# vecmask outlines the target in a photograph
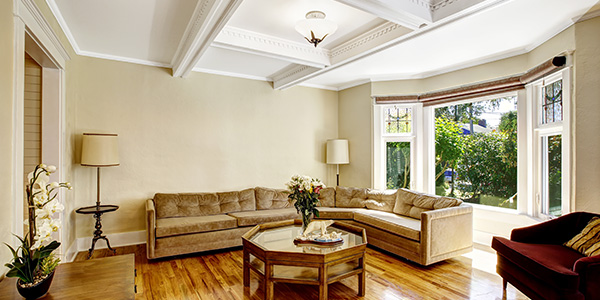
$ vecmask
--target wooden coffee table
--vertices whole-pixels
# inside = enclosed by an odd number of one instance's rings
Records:
[[[367,242],[367,238],[364,229],[341,222],[336,222],[328,228],[329,232],[334,231],[341,232],[344,240],[342,244],[331,246],[324,246],[304,244],[294,246],[293,239],[302,233],[301,220],[288,220],[279,222],[267,223],[255,226],[243,236],[243,281],[245,288],[250,286],[250,270],[254,271],[261,279],[261,287],[267,300],[273,299],[274,290],[274,282],[315,285],[319,285],[319,300],[325,300],[328,296],[328,285],[354,275],[358,275],[358,296],[365,296],[365,263],[364,259]]]

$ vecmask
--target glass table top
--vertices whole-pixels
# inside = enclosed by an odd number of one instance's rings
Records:
[[[294,239],[302,234],[302,229],[301,225],[291,225],[263,230],[251,237],[250,241],[255,244],[271,251],[280,251],[302,253],[321,253],[319,254],[329,253],[344,249],[350,248],[354,246],[364,244],[362,236],[331,226],[327,228],[327,233],[336,232],[340,232],[343,240],[343,243],[330,246],[325,246],[313,244],[303,244],[295,245],[293,241]]]

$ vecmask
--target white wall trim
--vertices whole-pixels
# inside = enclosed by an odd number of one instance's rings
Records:
[[[49,58],[60,68],[64,69],[66,60],[70,60],[70,56],[51,27],[48,23],[39,9],[33,1],[34,0],[17,0],[18,2],[15,8],[15,16],[21,19],[26,26],[26,30],[39,45],[46,51]]]
[[[77,247],[78,245],[77,240],[74,240],[68,248],[64,248],[62,249],[67,249],[66,252],[63,253],[64,257],[64,259],[60,262],[63,263],[73,262],[78,252],[78,248]]]
[[[166,68],[171,68],[171,65],[169,63],[165,63],[147,60],[132,58],[113,55],[99,53],[86,51],[79,51],[78,55],[90,57],[95,58],[104,59],[123,62],[138,64]]]
[[[264,81],[272,81],[272,79],[268,77],[256,76],[244,74],[223,71],[197,67],[192,70],[192,71],[197,72],[210,74],[226,76],[240,78],[253,80]]]
[[[146,230],[141,230],[139,231],[135,231],[119,233],[111,234],[106,234],[106,236],[109,240],[112,248],[119,247],[142,244],[146,243]],[[89,236],[87,237],[81,237],[76,239],[77,249],[78,252],[85,251],[87,252],[91,246],[93,236]],[[105,249],[107,248],[105,240],[100,240],[95,244],[95,249]]]
[[[56,0],[46,0],[47,5],[48,3],[49,8],[55,17],[67,39],[76,53],[80,56],[81,50],[76,41],[67,23],[64,19],[55,1]]]
[[[12,177],[12,190],[13,218],[12,233],[19,236],[23,237],[23,219],[24,213],[23,209],[24,193],[23,185],[24,175],[23,165],[24,159],[24,75],[25,69],[24,64],[25,42],[25,25],[22,19],[15,16],[14,21],[14,49],[13,58],[14,69],[13,92],[13,127],[12,146],[13,162],[11,171]],[[18,239],[13,237],[13,245],[18,245]]]

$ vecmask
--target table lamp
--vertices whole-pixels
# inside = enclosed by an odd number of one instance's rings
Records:
[[[349,164],[349,159],[348,140],[344,139],[331,139],[327,141],[327,159],[326,164],[336,164],[337,168],[336,174],[337,180],[337,186],[339,186],[339,164]]]
[[[119,166],[118,147],[118,134],[83,133],[83,137],[81,159],[81,166],[97,167],[97,200],[96,205],[100,207],[100,168],[103,167]]]

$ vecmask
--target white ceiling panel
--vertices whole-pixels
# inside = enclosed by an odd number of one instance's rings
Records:
[[[64,20],[63,29],[69,32],[78,51],[93,55],[108,57],[113,56],[117,58],[169,64],[178,46],[180,40],[198,1],[194,0],[104,0],[50,0],[58,8],[60,16],[56,17]]]
[[[203,72],[240,77],[261,80],[270,80],[270,76],[280,70],[291,64],[285,61],[247,53],[214,47],[210,47],[201,58],[194,71]]]
[[[568,3],[562,0],[530,0],[518,1],[514,0],[486,11],[464,18],[421,35],[363,59],[328,72],[306,81],[310,84],[316,84],[339,88],[349,84],[369,80],[386,80],[416,78],[424,77],[470,66],[476,63],[508,57],[526,52],[563,30],[572,23],[572,18],[582,14],[598,0],[580,0]]]

